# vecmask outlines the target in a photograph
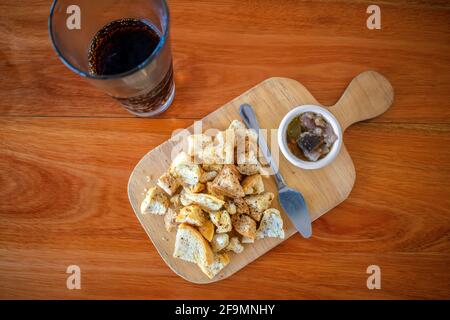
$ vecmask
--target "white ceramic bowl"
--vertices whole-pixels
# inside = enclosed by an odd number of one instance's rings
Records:
[[[333,161],[339,153],[342,143],[342,135],[343,135],[341,127],[339,123],[332,113],[322,107],[315,105],[302,105],[293,109],[285,115],[280,124],[278,131],[278,143],[283,154],[289,162],[298,167],[305,169],[318,169],[324,167]],[[331,125],[338,139],[334,143],[329,153],[323,158],[317,161],[305,161],[300,159],[293,154],[288,147],[286,135],[286,131],[289,124],[293,118],[305,112],[313,112],[322,115],[325,120]]]

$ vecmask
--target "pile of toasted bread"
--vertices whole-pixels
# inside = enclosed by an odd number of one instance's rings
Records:
[[[243,243],[254,243],[255,240],[270,237],[284,238],[283,221],[278,210],[270,207],[274,194],[266,191],[260,171],[261,167],[257,157],[257,133],[248,129],[240,121],[234,120],[226,130],[218,132],[215,136],[196,134],[187,137],[187,152],[182,152],[177,155],[168,169],[157,181],[157,185],[149,189],[141,205],[141,214],[164,215],[164,220],[167,231],[170,232],[176,229],[176,241],[173,256],[197,264],[210,279],[214,277],[231,261],[228,252],[241,253],[244,249]]]

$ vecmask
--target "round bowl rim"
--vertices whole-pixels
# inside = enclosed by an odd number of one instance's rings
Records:
[[[307,103],[306,105],[300,105],[294,108],[284,116],[279,126],[278,133],[278,143],[283,154],[289,162],[298,167],[305,169],[317,169],[325,167],[335,159],[339,153],[342,145],[343,135],[341,125],[332,113],[324,107]],[[317,161],[305,161],[298,158],[291,152],[287,146],[286,135],[285,133],[288,125],[293,118],[305,112],[314,112],[320,114],[329,122],[338,138],[334,143],[330,152],[323,158]]]

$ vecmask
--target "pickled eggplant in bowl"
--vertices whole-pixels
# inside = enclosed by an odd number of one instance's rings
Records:
[[[301,160],[315,162],[325,157],[331,150],[337,139],[337,136],[333,129],[332,125],[320,114],[313,112],[304,112],[293,118],[288,125],[286,132],[286,139],[287,145],[292,154]]]

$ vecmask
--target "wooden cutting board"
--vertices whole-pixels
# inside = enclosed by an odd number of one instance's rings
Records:
[[[128,187],[129,200],[137,217],[163,259],[175,273],[187,280],[196,283],[208,283],[217,281],[228,277],[285,240],[277,239],[266,239],[258,240],[253,244],[245,244],[245,250],[240,254],[230,253],[231,262],[213,279],[207,278],[196,265],[172,257],[176,231],[170,233],[165,230],[163,216],[145,215],[140,214],[140,205],[144,197],[144,189],[155,185],[157,178],[166,171],[171,162],[171,154],[173,147],[179,143],[178,139],[172,138],[146,154],[137,165],[130,176]],[[233,119],[240,119],[238,112],[240,104],[247,103],[252,105],[263,129],[277,129],[284,115],[294,107],[305,104],[320,105],[304,86],[295,80],[284,78],[269,78],[202,119],[202,127],[204,131],[211,128],[226,129]],[[356,175],[352,160],[343,143],[340,153],[332,164],[318,170],[303,170],[292,165],[279,152],[280,170],[288,185],[300,191],[306,200],[312,222],[346,199],[350,193],[354,184]],[[380,74],[372,71],[367,71],[354,78],[338,102],[329,109],[336,117],[344,130],[353,123],[375,117],[386,111],[393,101],[393,89],[389,82]],[[275,198],[272,206],[281,211],[285,225],[286,239],[297,232]],[[276,184],[271,176],[264,179],[266,190],[277,194]],[[276,144],[276,130],[267,143],[271,145],[271,140]],[[275,157],[278,152],[278,147],[273,147],[272,152]],[[188,130],[193,133],[193,125]],[[297,241],[308,241],[306,238]]]

